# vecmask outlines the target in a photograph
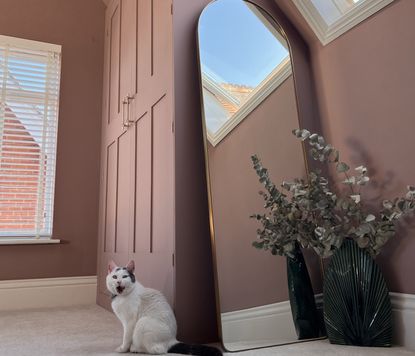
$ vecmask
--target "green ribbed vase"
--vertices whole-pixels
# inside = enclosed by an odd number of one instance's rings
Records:
[[[325,275],[324,284],[324,319],[329,340],[332,344],[367,346],[386,347],[391,346],[392,331],[391,312],[391,305],[387,286],[380,270],[371,256],[365,251],[359,248],[353,240],[345,240],[340,249],[336,251],[330,262]]]

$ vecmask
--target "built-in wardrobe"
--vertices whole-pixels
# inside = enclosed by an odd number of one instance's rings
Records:
[[[204,187],[201,123],[197,116],[184,131],[197,132],[185,143],[179,144],[179,151],[191,149],[193,153],[187,167],[179,168],[180,162],[175,159],[176,148],[173,88],[173,0],[111,0],[106,10],[103,88],[99,233],[98,254],[98,304],[109,308],[110,300],[105,284],[108,263],[111,259],[121,266],[133,258],[136,268],[136,276],[143,285],[161,290],[174,307],[179,326],[179,335],[182,339],[198,342],[213,341],[216,333],[216,320],[207,209]],[[177,192],[185,185],[190,196],[186,203],[176,198]],[[195,74],[194,81],[198,82],[195,62],[189,69]],[[189,107],[197,107],[199,93],[195,92],[196,103],[190,102]],[[176,215],[182,216],[181,225],[177,226]]]
[[[138,276],[144,284],[151,283],[153,287],[163,290],[169,301],[173,301],[173,280],[174,254],[172,234],[174,230],[173,159],[174,152],[172,102],[171,29],[171,1],[155,1],[115,0],[108,5],[106,16],[105,41],[105,62],[103,108],[102,163],[102,201],[100,241],[100,294],[105,292],[104,275],[105,266],[111,258],[118,264],[126,264],[130,258],[135,260]]]

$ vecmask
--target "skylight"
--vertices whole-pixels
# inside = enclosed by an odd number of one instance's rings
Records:
[[[323,45],[327,44],[377,12],[394,0],[292,0],[315,33]]]

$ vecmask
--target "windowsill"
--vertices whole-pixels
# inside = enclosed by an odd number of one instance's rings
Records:
[[[61,243],[61,239],[48,239],[42,238],[38,239],[34,238],[0,238],[0,245],[22,245],[43,244],[57,244]]]

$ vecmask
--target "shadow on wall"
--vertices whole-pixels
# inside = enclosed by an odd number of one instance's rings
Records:
[[[397,174],[390,170],[386,170],[383,174],[377,169],[378,163],[376,159],[371,156],[365,148],[365,143],[353,137],[350,137],[345,140],[346,144],[349,149],[350,164],[352,170],[356,167],[363,165],[368,169],[369,176],[371,180],[369,185],[363,188],[362,193],[363,202],[367,204],[370,211],[376,214],[378,211],[384,199],[393,199],[400,194],[405,192],[406,186],[397,178]],[[398,259],[402,254],[410,242],[415,231],[415,220],[413,215],[402,218],[396,227],[396,235],[389,240],[376,259],[383,271],[388,283],[389,289],[393,290],[401,284],[399,270],[391,265],[391,261]]]

